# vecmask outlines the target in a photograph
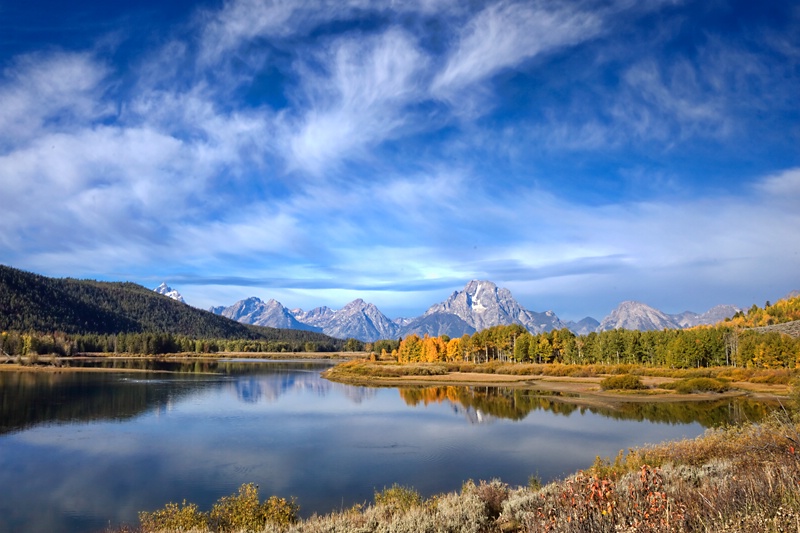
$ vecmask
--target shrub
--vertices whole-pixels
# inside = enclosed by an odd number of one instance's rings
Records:
[[[661,385],[665,388],[672,389],[681,394],[687,394],[707,392],[712,392],[719,393],[727,391],[729,387],[728,383],[712,378],[699,377],[701,378],[692,378],[680,380],[669,384]]]
[[[489,482],[482,481],[477,485],[471,480],[467,481],[462,488],[462,494],[476,495],[480,501],[482,501],[485,507],[485,514],[492,519],[496,519],[502,511],[503,503],[508,499],[510,492],[509,486],[498,479],[494,479]]]
[[[197,505],[190,503],[188,505],[185,499],[181,505],[174,503],[168,503],[164,508],[151,513],[145,512],[139,512],[139,520],[141,525],[141,529],[146,532],[167,531],[188,531],[197,529],[202,530],[208,527],[207,516],[198,509]]]
[[[170,502],[162,509],[151,513],[143,512],[139,513],[141,528],[143,532],[209,530],[217,532],[260,531],[270,524],[284,528],[297,521],[298,507],[295,502],[273,496],[263,503],[259,502],[257,485],[250,483],[241,486],[237,494],[219,499],[208,513],[201,512],[195,504],[187,504],[185,500],[182,505]]]
[[[764,384],[784,384],[782,385],[790,384],[792,377],[791,371],[787,369],[777,369],[775,370],[760,371],[749,380],[751,383]]]
[[[238,494],[221,498],[212,508],[209,514],[209,522],[216,531],[224,531],[257,530],[263,529],[267,522],[283,526],[296,522],[298,507],[295,502],[273,496],[263,503],[259,503],[258,487],[251,483],[240,486]]]
[[[600,385],[603,390],[636,390],[645,389],[646,387],[642,382],[640,377],[629,374],[625,374],[623,375],[607,377],[600,382]]]
[[[475,494],[463,494],[450,493],[437,498],[434,518],[435,522],[424,531],[435,531],[445,533],[449,532],[456,533],[477,533],[487,531],[489,521],[485,511],[485,503]],[[418,528],[418,532],[424,528]]]
[[[726,367],[718,373],[718,377],[722,377],[730,379],[733,381],[748,381],[754,374],[753,369],[748,369],[740,367]]]
[[[388,514],[393,514],[405,512],[414,507],[421,505],[422,499],[419,493],[413,489],[396,484],[389,488],[384,488],[383,492],[376,492],[374,498],[376,505],[382,507],[390,513]]]

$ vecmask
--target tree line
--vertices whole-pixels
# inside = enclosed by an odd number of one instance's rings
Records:
[[[760,308],[756,306],[714,326],[700,326],[684,330],[641,331],[619,329],[578,336],[566,328],[534,335],[518,324],[496,326],[469,335],[453,338],[444,335],[435,337],[412,334],[399,341],[396,346],[374,343],[375,352],[403,363],[468,361],[478,363],[491,361],[512,362],[582,364],[634,364],[680,368],[728,366],[771,368],[794,368],[800,365],[800,339],[775,331],[756,331],[751,328],[800,320],[800,297],[794,297]]]
[[[345,341],[326,337],[324,341],[303,339],[303,335],[295,338],[247,339],[195,338],[189,336],[166,333],[79,334],[5,331],[0,333],[0,355],[13,356],[46,355],[70,356],[85,353],[128,354],[142,354],[149,355],[183,353],[212,354],[220,352],[256,352],[263,353],[286,352],[327,352],[342,351]]]
[[[517,325],[501,325],[457,338],[410,335],[400,341],[397,349],[390,352],[382,349],[382,357],[393,357],[400,363],[466,361],[478,363],[493,361],[526,363],[601,364],[634,364],[680,368],[719,366],[732,366],[772,368],[793,368],[800,364],[800,340],[777,332],[764,333],[750,330],[740,330],[727,326],[701,327],[684,330],[641,331],[620,329],[578,336],[566,328],[533,335]]]

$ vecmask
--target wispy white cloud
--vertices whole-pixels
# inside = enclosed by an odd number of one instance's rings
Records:
[[[626,72],[624,78],[624,96],[617,101],[612,111],[616,123],[629,125],[627,134],[640,138],[674,142],[682,141],[698,134],[704,137],[723,136],[728,128],[727,116],[722,108],[722,102],[701,85],[696,69],[685,60],[669,66],[663,74],[653,62],[638,63]]]
[[[406,107],[420,98],[421,76],[424,75],[427,58],[419,49],[410,35],[398,29],[392,29],[377,36],[340,39],[333,43],[333,50],[320,58],[325,73],[317,74],[309,67],[302,67],[304,103],[307,109],[296,125],[292,120],[288,125],[291,165],[317,173],[337,163],[343,157],[361,154],[364,149],[375,146],[403,131],[413,119],[413,112]]]
[[[295,35],[303,35],[328,22],[357,19],[373,14],[387,15],[391,18],[397,15],[407,14],[428,16],[443,12],[453,14],[462,12],[463,8],[458,0],[412,0],[400,2],[389,0],[228,0],[220,10],[202,10],[196,19],[201,31],[201,61],[206,64],[217,64],[227,55],[235,54],[238,49],[256,39],[279,38]]]
[[[114,109],[101,98],[108,82],[110,68],[98,61],[89,53],[56,52],[52,53],[33,53],[15,58],[11,66],[4,70],[0,82],[0,150],[23,145],[39,134],[45,126],[49,131],[66,131],[77,122],[93,121],[112,114]]]
[[[517,3],[501,2],[487,7],[473,18],[460,33],[443,69],[433,80],[432,92],[440,97],[463,106],[463,98],[476,90],[476,86],[504,69],[513,67],[540,54],[590,39],[601,30],[601,20],[595,15],[572,6],[555,6],[551,4],[536,2]]]

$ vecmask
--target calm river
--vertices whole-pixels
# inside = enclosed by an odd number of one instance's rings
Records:
[[[328,382],[320,377],[328,362],[220,362],[157,363],[141,361],[105,363],[138,366],[149,371],[34,373],[0,372],[0,531],[37,531],[93,532],[124,523],[137,525],[137,513],[187,499],[206,510],[220,497],[234,493],[242,483],[258,483],[262,500],[270,495],[295,496],[304,516],[371,501],[375,492],[396,483],[414,487],[424,495],[459,490],[463,481],[498,478],[514,485],[525,485],[532,474],[545,481],[591,466],[596,456],[611,457],[628,447],[699,435],[705,427],[744,417],[757,420],[769,407],[744,401],[697,404],[628,407],[603,411],[576,407],[566,398],[490,387],[409,389],[355,387]]]

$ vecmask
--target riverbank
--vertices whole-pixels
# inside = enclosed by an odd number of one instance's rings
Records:
[[[598,460],[591,468],[542,487],[534,477],[526,487],[512,487],[499,480],[466,482],[461,490],[424,499],[413,488],[394,486],[375,493],[374,502],[303,520],[297,519],[297,504],[275,496],[259,504],[256,486],[244,485],[237,494],[220,500],[210,512],[203,512],[192,504],[170,504],[158,511],[140,513],[142,532],[189,530],[200,532],[245,531],[316,533],[335,531],[356,531],[505,533],[544,531],[556,533],[640,531],[657,532],[779,532],[800,531],[800,426],[785,413],[762,424],[710,430],[698,438],[634,449],[611,460]]]
[[[105,361],[150,360],[178,362],[201,362],[241,360],[251,361],[260,360],[321,360],[344,361],[355,359],[364,359],[365,355],[361,352],[223,352],[218,352],[214,354],[199,354],[192,352],[158,355],[140,354],[125,354],[91,353],[81,354],[76,356],[62,357],[47,355],[23,358],[19,357],[8,357],[0,358],[0,371],[61,372],[92,372],[121,371],[126,369],[115,367],[102,367],[78,366],[69,363],[84,361]],[[131,371],[146,371],[148,370],[131,369]]]
[[[456,385],[518,388],[551,392],[601,403],[616,402],[645,402],[649,403],[697,401],[744,396],[757,400],[770,401],[784,401],[792,389],[789,384],[794,374],[788,371],[770,371],[730,369],[725,368],[680,370],[629,365],[556,365],[492,364],[474,365],[425,363],[419,364],[400,364],[355,360],[337,365],[323,374],[327,379],[347,384],[365,386],[416,386],[427,387]],[[669,388],[670,384],[693,377],[711,377],[724,380],[729,390],[723,392],[698,392],[683,394]],[[629,373],[638,375],[645,388],[637,390],[602,390],[601,383],[605,377]]]
[[[713,400],[743,396],[760,401],[785,401],[791,390],[789,383],[796,373],[788,370],[773,370],[725,368],[687,369],[682,370],[628,365],[547,365],[486,363],[482,364],[445,364],[435,363],[401,364],[383,361],[367,361],[363,352],[310,352],[284,353],[222,352],[213,355],[186,353],[157,356],[129,354],[88,354],[67,358],[40,356],[33,361],[7,359],[0,364],[0,371],[53,372],[102,372],[111,371],[152,372],[146,369],[111,367],[69,366],[70,361],[121,361],[133,359],[149,359],[177,362],[259,360],[322,360],[341,361],[338,365],[324,372],[323,377],[332,381],[351,385],[375,387],[438,387],[442,386],[501,387],[554,393],[570,399],[573,403],[608,406],[622,402],[656,403]],[[690,377],[712,377],[724,380],[728,388],[725,392],[697,392],[682,394],[666,387],[671,384]],[[644,388],[637,390],[602,390],[601,383],[606,376],[632,373],[639,376]]]

